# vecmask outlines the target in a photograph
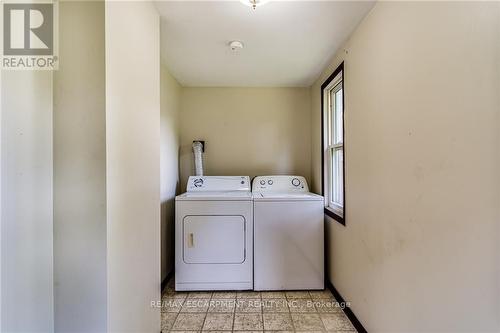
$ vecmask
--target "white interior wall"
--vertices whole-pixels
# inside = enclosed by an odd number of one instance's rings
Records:
[[[177,81],[173,78],[164,64],[161,64],[161,100],[160,131],[161,135],[160,142],[161,192],[160,194],[161,208],[161,279],[163,281],[174,268],[174,245],[175,197],[179,190],[179,119],[181,91],[182,88]]]
[[[106,269],[106,168],[105,123],[105,62],[104,39],[104,1],[64,1],[59,4],[59,69],[54,72],[54,270],[55,332],[105,332],[107,328]]]
[[[496,2],[379,2],[355,31],[341,50],[311,89],[312,103],[312,168],[314,191],[321,191],[321,169],[320,86],[341,61],[345,61],[345,104],[346,227],[327,218],[329,266],[329,277],[342,295],[351,302],[353,310],[369,332],[413,332],[448,331],[491,332],[500,330],[500,251],[499,247],[500,157],[499,143],[500,123],[500,4]]]
[[[1,332],[51,332],[54,328],[53,275],[53,224],[52,199],[53,195],[52,122],[52,71],[2,71],[1,108],[1,270]]]
[[[112,332],[158,332],[160,325],[160,310],[150,307],[151,302],[160,300],[160,75],[159,32],[159,17],[153,3],[146,2],[105,2],[106,52],[106,155],[107,212],[108,330]]]
[[[182,92],[180,165],[181,169],[181,191],[185,191],[187,177],[194,174],[192,147],[192,140],[206,140],[204,160],[206,175],[246,175],[250,176],[270,174],[295,174],[303,176],[310,181],[310,151],[311,147],[310,120],[310,97],[308,88],[191,88],[185,87]]]

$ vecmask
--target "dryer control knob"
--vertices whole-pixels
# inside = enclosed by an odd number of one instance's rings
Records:
[[[296,187],[300,185],[300,180],[297,178],[293,178],[291,182],[293,186],[297,186]]]
[[[266,181],[265,183],[265,180],[261,180],[260,183],[261,185],[265,185]]]

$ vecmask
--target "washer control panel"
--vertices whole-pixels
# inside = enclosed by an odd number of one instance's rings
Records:
[[[308,184],[304,177],[300,176],[288,176],[276,175],[274,176],[258,176],[253,179],[252,186],[252,191],[265,192],[309,192]]]

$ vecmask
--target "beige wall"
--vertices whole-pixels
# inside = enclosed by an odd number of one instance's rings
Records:
[[[160,300],[160,94],[159,17],[153,3],[146,2],[105,2],[106,94],[107,231],[108,305],[108,332],[158,332],[160,325],[160,311],[149,306],[151,301]]]
[[[52,130],[53,102],[52,95],[53,73],[49,71],[3,71],[1,89],[1,194],[1,266],[1,332],[52,332],[54,328],[53,267],[53,150]]]
[[[166,67],[162,63],[160,76],[161,86],[160,90],[161,96],[160,135],[160,154],[161,186],[160,192],[161,208],[161,278],[163,282],[166,277],[174,268],[174,225],[175,219],[174,200],[179,188],[179,146],[180,142],[179,133],[179,119],[181,91],[181,87],[175,79],[171,75]]]
[[[104,1],[70,2],[66,1],[59,4],[59,69],[54,72],[54,274],[55,332],[106,332],[106,289],[106,150],[105,141],[105,61],[104,38]]]
[[[312,88],[312,165],[314,189],[320,190],[320,85],[341,61],[345,60],[345,94],[346,207],[347,227],[327,219],[329,245],[329,276],[342,295],[352,303],[353,310],[369,332],[468,331],[500,331],[499,245],[500,159],[499,139],[500,125],[500,3],[433,3],[379,2],[355,31],[345,46],[346,52],[340,51]]]
[[[309,89],[305,88],[184,88],[182,96],[181,119],[181,154],[180,158],[181,172],[181,190],[184,191],[188,176],[194,173],[193,161],[191,145],[193,140],[201,139],[207,141],[204,159],[206,175],[247,175],[251,176],[267,174],[298,174],[310,179],[310,102]]]

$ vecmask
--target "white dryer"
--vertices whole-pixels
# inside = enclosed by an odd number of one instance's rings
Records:
[[[175,290],[248,290],[253,288],[253,204],[249,176],[230,176],[226,177],[208,176],[193,176],[188,179],[187,192],[176,197],[175,206],[176,210],[175,239]]]
[[[305,178],[298,176],[260,176],[253,179],[252,190],[254,198],[254,290],[307,290],[324,288],[324,200],[322,196],[310,193]]]

